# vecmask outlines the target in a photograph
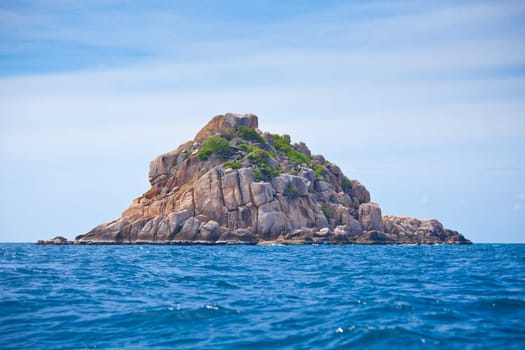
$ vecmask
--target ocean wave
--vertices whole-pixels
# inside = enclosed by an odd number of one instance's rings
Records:
[[[327,349],[352,348],[525,348],[525,245],[507,245],[369,247],[359,246],[288,246],[284,247],[234,246],[202,247],[162,246],[141,247],[89,246],[46,247],[27,244],[0,244],[0,349],[34,348],[51,349],[82,348],[190,348],[217,349],[226,348]]]

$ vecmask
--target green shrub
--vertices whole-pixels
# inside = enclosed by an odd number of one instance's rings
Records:
[[[235,136],[236,136],[236,133],[234,129],[232,128],[226,127],[221,130],[221,135],[227,139],[230,140]]]
[[[268,165],[263,163],[258,165],[263,179],[268,180],[273,178],[280,174],[282,170],[281,167],[279,167],[275,169]]]
[[[257,132],[254,128],[251,128],[243,126],[239,126],[236,131],[235,133],[238,137],[252,142],[261,143],[266,143],[264,139]]]
[[[344,176],[342,184],[342,187],[343,191],[347,192],[352,189],[352,184],[350,179],[346,176]]]
[[[311,159],[307,156],[297,150],[293,149],[289,141],[286,137],[277,134],[273,134],[274,140],[273,146],[276,150],[286,155],[291,163],[300,165],[301,164],[311,165]]]
[[[267,165],[263,165],[258,167],[253,168],[254,173],[255,175],[256,181],[270,180],[281,173],[281,169],[280,168],[274,169]]]
[[[257,164],[263,163],[267,163],[267,162],[271,156],[270,153],[260,148],[256,147],[249,153],[248,153],[246,157],[252,161]]]
[[[300,152],[294,149],[290,149],[287,154],[286,154],[290,162],[296,164],[301,164],[310,165],[311,161],[307,156]]]
[[[273,145],[276,150],[285,154],[291,149],[291,147],[290,143],[287,138],[278,134],[273,134],[274,141]]]
[[[261,181],[263,180],[263,177],[261,172],[260,169],[256,168],[253,169],[256,181],[260,182]]]
[[[241,161],[237,161],[239,160],[235,161],[228,161],[224,162],[224,168],[238,169],[242,167],[242,165]]]
[[[218,135],[214,135],[205,140],[197,153],[198,158],[201,160],[207,160],[212,154],[216,154],[221,157],[226,156],[231,150],[228,140]]]
[[[281,168],[279,167],[276,169],[272,168],[268,163],[271,157],[272,157],[272,153],[266,151],[260,148],[255,147],[255,149],[246,155],[249,160],[257,166],[257,171],[255,171],[256,178],[259,182],[264,179],[270,179],[276,176],[281,173]]]
[[[258,149],[258,147],[244,143],[240,143],[237,147],[242,150],[249,152],[251,152],[257,149]]]
[[[313,169],[317,178],[324,178],[323,173],[326,169],[324,166],[318,163],[315,163],[314,165],[314,169]]]
[[[298,175],[298,173],[296,169],[292,169],[290,172],[290,175]]]
[[[290,183],[289,183],[285,189],[283,194],[291,198],[294,198],[298,196],[299,192],[297,188],[294,184]]]

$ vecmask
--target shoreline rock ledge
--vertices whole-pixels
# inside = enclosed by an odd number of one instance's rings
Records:
[[[436,219],[416,219],[407,217],[383,216],[379,205],[371,201],[369,192],[359,181],[348,179],[337,166],[320,155],[313,155],[304,143],[291,143],[290,136],[261,132],[258,128],[258,118],[254,114],[226,114],[216,116],[198,132],[194,139],[181,145],[173,151],[160,155],[151,162],[149,172],[150,189],[131,203],[118,219],[98,226],[87,233],[77,236],[73,242],[59,237],[46,241],[37,241],[38,244],[319,244],[469,244],[472,243],[458,232],[444,228]]]

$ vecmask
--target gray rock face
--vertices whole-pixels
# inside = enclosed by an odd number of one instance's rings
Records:
[[[383,218],[384,231],[394,240],[399,243],[435,244],[441,243],[452,244],[463,244],[471,242],[455,231],[444,228],[440,222],[434,219],[418,219],[407,217],[385,216]]]
[[[213,242],[217,241],[221,234],[220,226],[219,225],[216,221],[211,220],[206,223],[201,224],[201,226],[199,232],[199,240]]]
[[[246,229],[238,229],[233,231],[227,231],[221,235],[218,241],[219,242],[238,244],[254,244],[258,242],[257,236],[250,231]]]
[[[160,181],[168,178],[171,174],[171,170],[176,166],[180,168],[181,167],[188,154],[188,152],[191,148],[191,141],[180,146],[176,150],[160,155],[150,162],[149,179],[152,184],[156,183]]]
[[[252,193],[253,202],[255,206],[259,207],[263,205],[272,201],[276,193],[275,190],[270,183],[260,182],[253,182],[250,186]]]
[[[223,194],[225,206],[230,210],[234,210],[240,206],[247,203],[249,200],[249,198],[243,198],[240,186],[239,172],[229,172],[225,173],[222,179],[221,190]]]
[[[301,177],[287,174],[282,174],[275,177],[270,181],[277,193],[295,197],[300,196],[304,196],[308,194],[309,184],[307,180]]]
[[[242,114],[230,113],[226,113],[224,117],[224,121],[227,127],[231,129],[235,129],[239,126],[242,126],[250,128],[257,129],[258,127],[258,119],[256,115],[250,114]]]
[[[72,244],[74,243],[68,240],[67,239],[67,238],[61,236],[57,236],[49,240],[38,240],[37,243],[39,245],[67,245]]]
[[[370,202],[372,203],[364,203],[359,206],[359,221],[363,230],[366,231],[371,231],[375,230],[380,232],[383,231],[383,227],[381,211],[380,207],[376,203]]]
[[[195,183],[193,190],[193,198],[195,211],[209,218],[216,218],[220,217],[225,206],[225,202],[222,189],[222,175],[219,169],[214,168],[199,178]],[[231,194],[228,198],[232,198]]]
[[[315,190],[318,192],[325,192],[329,191],[333,188],[331,184],[325,181],[319,180],[318,179],[315,183]]]
[[[444,228],[437,220],[420,220],[411,218],[388,216],[383,217],[379,205],[370,201],[370,193],[356,180],[348,181],[337,166],[328,162],[321,156],[312,156],[305,143],[290,144],[290,136],[279,136],[258,131],[258,120],[255,115],[226,113],[215,117],[190,141],[170,152],[160,155],[150,163],[149,177],[152,188],[132,202],[119,219],[98,226],[89,232],[76,238],[74,244],[125,244],[148,243],[154,244],[213,243],[219,244],[279,242],[289,244],[320,243],[345,244],[450,243],[470,243],[461,234]],[[198,156],[203,144],[212,136],[225,138],[229,147],[204,158]],[[72,243],[56,238],[39,244],[67,244]]]
[[[249,168],[243,168],[238,170],[239,178],[239,186],[243,205],[247,205],[247,204],[251,203],[252,199],[251,188],[251,184],[256,180],[253,170]]]
[[[258,225],[259,229],[258,232],[264,240],[275,240],[278,236],[291,230],[291,226],[288,219],[285,214],[279,211],[274,211],[266,212],[259,209],[260,213],[259,212]]]
[[[280,205],[281,211],[285,214],[288,219],[290,224],[293,229],[305,228],[306,227],[310,228],[318,226],[318,217],[322,214],[314,204],[310,197],[305,196],[301,197],[297,197],[280,195],[277,199]],[[324,228],[327,224],[319,226]]]
[[[365,188],[358,180],[351,181],[352,190],[351,191],[353,197],[357,200],[359,204],[366,203],[370,202],[370,194],[366,188]]]
[[[176,233],[176,232],[180,231],[180,227],[181,228],[183,223],[192,216],[192,214],[188,209],[184,209],[179,211],[170,213],[167,216],[167,221],[172,232]]]
[[[224,115],[219,115],[214,117],[207,125],[203,127],[195,137],[194,142],[200,141],[216,134],[222,134],[226,133],[230,130],[234,130],[241,126],[256,129],[258,128],[258,119],[256,115],[250,114],[243,114],[227,113]]]
[[[305,155],[309,157],[313,156],[312,155],[310,150],[304,142],[300,142],[295,144],[294,143],[294,148]]]
[[[180,232],[176,235],[176,239],[178,240],[187,241],[197,240],[197,235],[200,231],[200,221],[195,217],[190,217],[189,219],[185,221],[183,226]]]

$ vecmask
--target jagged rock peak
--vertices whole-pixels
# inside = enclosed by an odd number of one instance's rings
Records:
[[[470,243],[458,232],[446,229],[436,220],[421,220],[403,217],[383,216],[377,203],[371,202],[370,193],[362,184],[345,176],[339,167],[319,155],[313,155],[308,147],[302,142],[292,144],[290,136],[261,132],[258,128],[258,118],[254,114],[226,114],[216,116],[199,131],[193,140],[180,145],[177,149],[158,156],[150,164],[149,178],[152,188],[134,200],[118,219],[98,226],[89,232],[76,237],[74,244],[229,244],[233,243],[262,244],[270,242],[286,243],[383,244],[416,243],[420,244],[451,243],[457,244]],[[46,242],[64,242],[60,238]]]
[[[241,126],[242,126],[254,129],[258,129],[258,117],[253,114],[247,114],[225,113],[227,114],[214,116],[211,121],[206,124],[197,134],[194,139],[194,143],[195,142],[208,138],[208,137],[229,129],[234,130]]]

